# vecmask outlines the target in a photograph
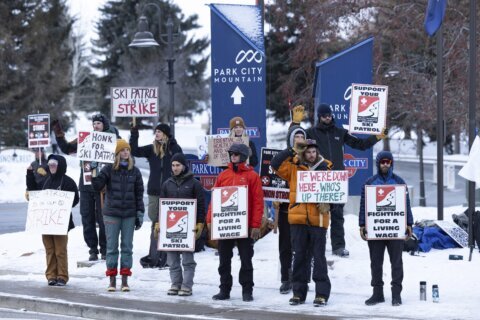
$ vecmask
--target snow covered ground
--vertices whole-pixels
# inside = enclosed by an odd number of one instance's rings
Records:
[[[146,223],[134,236],[134,263],[130,297],[141,300],[180,302],[186,299],[220,308],[231,305],[241,308],[271,310],[298,313],[338,316],[347,318],[364,317],[375,319],[397,318],[418,319],[477,319],[480,312],[478,285],[480,281],[480,254],[476,248],[472,261],[468,262],[468,249],[433,250],[429,253],[413,256],[405,253],[403,257],[405,274],[402,307],[392,307],[390,301],[390,266],[387,255],[384,268],[385,291],[387,302],[373,307],[365,306],[364,301],[371,295],[368,248],[366,242],[362,241],[358,233],[358,216],[346,214],[345,223],[347,247],[350,251],[350,259],[332,257],[329,241],[327,245],[327,258],[335,262],[328,272],[332,283],[332,291],[328,306],[324,308],[313,308],[314,291],[311,283],[306,305],[294,307],[288,305],[289,295],[281,295],[278,290],[280,283],[278,253],[278,235],[271,233],[255,244],[254,269],[254,303],[243,303],[241,297],[241,288],[238,284],[239,257],[235,254],[233,261],[234,286],[230,301],[221,302],[213,301],[210,297],[218,291],[219,277],[217,272],[218,258],[211,249],[195,255],[197,267],[192,297],[185,298],[166,296],[170,284],[168,270],[142,269],[138,260],[148,252],[150,223]],[[0,235],[0,267],[2,280],[30,281],[44,287],[45,252],[39,235],[18,232]],[[105,264],[99,263],[89,268],[77,268],[77,261],[86,260],[87,249],[83,239],[81,225],[69,232],[69,267],[71,279],[68,286],[94,290],[100,295],[126,296],[123,294],[106,292]],[[0,162],[0,202],[17,202],[24,201],[26,162]],[[185,148],[194,148],[195,141],[192,137],[202,132],[201,121],[181,121],[176,128],[178,141]],[[413,211],[415,220],[436,219],[436,208],[430,207],[425,208],[415,207]],[[79,175],[78,162],[75,157],[68,157],[68,174],[77,181]],[[284,126],[272,123],[270,128],[269,143],[284,130]],[[427,301],[419,301],[419,281],[427,281]],[[438,284],[440,293],[440,303],[433,303],[431,297],[432,284]],[[462,207],[445,208],[445,220],[451,220],[451,214],[462,212]],[[140,144],[147,144],[153,138],[150,130],[141,133]],[[448,259],[449,254],[462,254],[465,260],[453,261]],[[88,120],[82,119],[77,126],[88,128],[90,124]],[[128,139],[128,131],[122,131],[121,136]],[[22,151],[16,150],[17,155],[21,155]],[[71,139],[75,132],[69,132]]]

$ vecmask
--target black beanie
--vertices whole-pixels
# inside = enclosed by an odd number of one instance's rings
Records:
[[[328,104],[322,103],[318,108],[317,113],[318,117],[326,115],[331,115],[332,113],[330,106]]]
[[[103,123],[103,130],[104,132],[110,129],[110,124],[108,118],[104,115],[100,113],[97,114],[95,114],[92,118],[92,122],[98,121]]]
[[[155,130],[158,130],[162,132],[168,137],[170,138],[171,137],[170,128],[167,124],[159,123],[155,128]]]
[[[171,159],[171,163],[174,163],[172,162],[176,161],[180,163],[184,166],[187,167],[187,165],[185,157],[182,153],[177,153],[173,155]]]

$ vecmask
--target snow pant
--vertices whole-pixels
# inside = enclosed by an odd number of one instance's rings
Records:
[[[308,257],[308,249],[310,248],[312,255],[314,259],[313,274],[312,278],[315,283],[316,296],[321,296],[328,300],[331,289],[331,284],[328,275],[327,261],[325,256],[326,238],[327,229],[322,227],[316,227],[305,225],[290,224],[293,258],[292,283],[293,294],[305,301],[308,290],[308,274],[307,270],[311,267],[311,263]]]
[[[107,270],[117,270],[119,254],[119,237],[121,234],[120,247],[120,262],[121,274],[126,274],[121,271],[126,269],[130,270],[132,266],[133,242],[133,237],[135,225],[135,217],[124,217],[126,218],[105,215],[104,218],[107,240],[107,247],[106,260]]]
[[[290,277],[292,265],[292,252],[290,234],[290,225],[288,222],[288,203],[283,204],[283,202],[280,206],[278,217],[279,244],[279,256],[280,262],[281,282],[291,281]]]
[[[344,220],[343,209],[344,211],[344,204],[330,204],[331,208],[331,219],[330,230],[332,250],[333,251],[340,249],[344,249],[346,245],[345,243]]]
[[[172,286],[180,287],[182,289],[192,289],[195,270],[197,264],[194,260],[194,252],[169,251],[167,254],[167,263],[169,267],[170,275]],[[180,260],[183,267],[183,272],[180,264]]]
[[[106,254],[106,240],[105,229],[101,207],[100,193],[98,192],[80,191],[80,212],[82,220],[84,240],[88,247],[90,248],[89,253],[94,253],[98,255],[99,251],[98,247],[100,247],[100,254]],[[96,226],[97,222],[99,227],[99,233],[97,237]]]
[[[218,270],[220,277],[220,291],[226,293],[230,293],[233,281],[231,273],[231,260],[233,256],[233,249],[236,243],[239,252],[241,263],[241,267],[239,273],[239,282],[242,287],[242,293],[252,293],[254,284],[253,279],[253,267],[252,260],[254,253],[253,247],[254,241],[250,238],[244,238],[240,239],[218,240],[219,264]]]
[[[42,235],[42,239],[45,249],[46,253],[46,257],[47,267],[45,273],[47,280],[56,279],[61,279],[68,283],[69,278],[68,271],[68,257],[67,253],[68,235]]]
[[[403,264],[402,257],[404,242],[403,240],[370,240],[368,243],[371,265],[371,275],[372,277],[371,284],[373,288],[383,288],[384,283],[382,278],[385,248],[386,248],[390,259],[391,267],[391,275],[392,279],[391,283],[392,289],[392,296],[399,296],[402,290],[403,272]]]

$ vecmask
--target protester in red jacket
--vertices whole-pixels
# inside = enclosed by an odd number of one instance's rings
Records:
[[[230,298],[230,292],[232,287],[231,264],[231,260],[233,256],[233,248],[236,243],[240,255],[241,265],[239,276],[239,282],[242,286],[242,297],[244,302],[253,301],[252,293],[254,284],[253,279],[253,270],[252,259],[254,252],[253,247],[254,243],[260,236],[260,229],[264,207],[263,193],[260,178],[246,162],[250,151],[248,146],[241,144],[233,144],[228,150],[230,161],[228,168],[221,173],[218,177],[214,187],[235,186],[248,186],[248,223],[250,231],[250,237],[237,239],[227,239],[218,241],[219,263],[218,271],[220,275],[220,292],[212,297],[215,300],[226,300]],[[211,219],[211,203],[207,215],[207,223],[210,227]]]

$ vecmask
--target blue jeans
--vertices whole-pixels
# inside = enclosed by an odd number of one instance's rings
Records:
[[[107,241],[107,250],[106,259],[107,269],[117,269],[118,265],[119,249],[119,237],[121,233],[121,239],[120,246],[121,250],[120,265],[121,269],[125,268],[130,269],[132,265],[133,236],[135,225],[135,217],[124,218],[104,215],[104,219]]]

